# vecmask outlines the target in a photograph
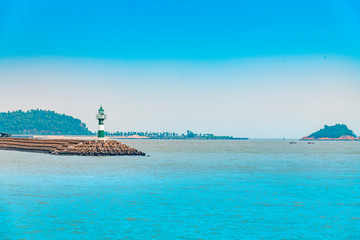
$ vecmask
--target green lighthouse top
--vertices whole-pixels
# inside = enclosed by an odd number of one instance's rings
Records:
[[[104,109],[102,108],[102,104],[100,108],[98,111],[99,114],[104,114]]]
[[[102,121],[102,124],[105,119],[106,119],[106,115],[104,113],[104,109],[102,108],[102,104],[99,110],[98,109],[98,114],[96,114],[96,118],[100,121]]]

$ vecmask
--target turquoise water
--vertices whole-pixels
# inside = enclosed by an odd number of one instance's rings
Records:
[[[236,141],[175,141],[153,140],[128,140],[124,142],[147,153],[151,157],[69,157],[30,153],[0,151],[0,239],[360,239],[360,142],[317,142],[312,146],[302,142],[291,146],[288,141],[266,140]]]

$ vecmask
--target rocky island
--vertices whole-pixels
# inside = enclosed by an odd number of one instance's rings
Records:
[[[330,141],[328,140],[337,141],[358,141],[359,139],[354,133],[352,130],[348,129],[348,127],[344,124],[337,124],[333,126],[329,126],[325,125],[323,129],[320,130],[302,138],[299,140],[311,140],[309,141],[315,140]]]

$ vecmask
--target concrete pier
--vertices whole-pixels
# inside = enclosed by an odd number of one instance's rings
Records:
[[[104,141],[100,140],[68,140],[32,139],[9,137],[0,138],[0,150],[10,150],[30,152],[34,152],[51,154],[56,155],[69,155],[92,156],[106,156],[129,155],[136,155],[145,156],[145,153],[142,152],[128,146],[117,141],[111,140]]]

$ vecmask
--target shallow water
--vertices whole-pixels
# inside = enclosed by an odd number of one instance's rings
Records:
[[[31,153],[0,151],[0,239],[222,239],[360,239],[360,142],[316,142],[313,146],[302,141],[290,146],[289,141],[275,140],[220,141],[127,140],[123,142],[147,153],[151,157],[87,157],[59,156]]]

